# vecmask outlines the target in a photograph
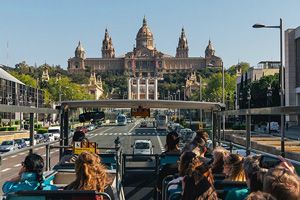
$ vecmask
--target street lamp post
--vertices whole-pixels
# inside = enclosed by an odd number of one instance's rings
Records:
[[[236,92],[234,92],[233,100],[234,104],[234,110],[236,110],[236,103],[237,97],[236,96]],[[234,124],[235,126],[236,119],[236,115],[234,115]]]
[[[227,103],[227,110],[229,110],[230,102],[230,92],[229,94],[228,92],[226,101]]]
[[[243,108],[243,104],[242,106],[243,102],[243,95],[242,91],[240,91],[239,96],[239,109],[242,109]],[[240,125],[242,122],[243,118],[244,117],[240,116]]]
[[[184,102],[185,100],[185,86],[182,86],[184,94],[183,99]]]
[[[246,133],[247,131],[246,136],[246,154],[247,156],[250,155],[251,139],[251,115],[247,114],[246,117]],[[250,107],[251,99],[251,90],[249,87],[247,91],[248,108],[249,110],[251,106]]]
[[[281,107],[285,106],[284,105],[284,96],[285,92],[284,87],[284,75],[283,56],[283,22],[281,18],[280,19],[280,25],[278,26],[267,26],[263,24],[259,23],[253,25],[252,27],[255,28],[276,28],[280,29],[280,93],[281,97],[280,101],[281,103]],[[285,136],[284,129],[284,114],[281,114],[281,127],[280,125],[281,131],[281,150],[280,154],[284,157],[285,156],[284,151],[284,140]]]
[[[267,107],[271,107],[272,93],[272,91],[271,84],[268,84],[267,91]],[[269,129],[268,131],[270,132],[268,133],[272,133],[270,131],[270,115],[268,115]]]

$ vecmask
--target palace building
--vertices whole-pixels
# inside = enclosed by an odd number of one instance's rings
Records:
[[[112,39],[109,35],[107,27],[101,49],[102,53],[102,58],[85,58],[85,52],[80,41],[75,51],[75,57],[68,59],[68,71],[71,73],[83,73],[88,66],[97,73],[105,71],[112,71],[122,73],[126,73],[133,77],[162,77],[162,75],[166,73],[187,72],[204,68],[211,67],[217,68],[222,67],[222,58],[215,56],[215,50],[210,41],[205,51],[205,57],[189,57],[189,51],[188,42],[186,37],[184,28],[182,28],[181,37],[180,35],[175,57],[165,54],[162,52],[157,50],[154,44],[154,38],[150,29],[147,25],[147,21],[144,16],[143,25],[139,30],[136,37],[136,44],[132,51],[127,52],[124,56],[115,57],[115,50],[113,46]]]

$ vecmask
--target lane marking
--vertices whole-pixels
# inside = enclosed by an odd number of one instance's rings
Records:
[[[43,157],[47,155],[45,154],[41,156],[43,156]]]
[[[0,172],[5,172],[11,169],[12,168],[7,168],[3,170]]]
[[[19,155],[24,155],[26,153],[22,152],[24,153],[20,153]]]
[[[22,165],[20,163],[15,165],[14,166],[14,167],[18,167]]]
[[[157,138],[162,152],[164,151],[164,148],[161,141],[159,136],[157,134]]]
[[[116,127],[112,127],[110,129],[109,127],[106,131],[105,129],[105,132],[114,128]]]
[[[4,158],[3,161],[8,159],[6,158]]]
[[[14,158],[18,156],[16,155],[14,155],[9,158]]]
[[[139,124],[137,123],[132,127],[133,128],[128,131],[129,132],[130,132]]]
[[[114,135],[117,135],[119,133],[114,133]]]
[[[103,134],[106,135],[108,135],[108,133]]]
[[[60,151],[58,150],[58,149],[54,151],[56,152]]]
[[[113,133],[109,133],[109,135],[113,135]]]

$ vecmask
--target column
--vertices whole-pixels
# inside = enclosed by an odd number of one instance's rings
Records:
[[[157,78],[155,78],[154,83],[154,100],[157,100]]]
[[[149,85],[148,84],[149,78],[146,78],[146,100],[150,99],[149,98]]]
[[[139,100],[140,98],[140,78],[137,77],[137,98],[135,98]]]
[[[130,77],[128,80],[128,99],[132,99],[131,94],[131,84],[132,80]]]

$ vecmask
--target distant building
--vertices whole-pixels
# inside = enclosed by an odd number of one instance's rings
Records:
[[[287,29],[285,32],[285,105],[288,106],[299,106],[300,104],[300,26],[295,29]],[[291,125],[300,125],[300,115],[287,115],[286,117],[286,121]]]
[[[95,100],[99,100],[102,95],[104,90],[103,90],[101,77],[98,75],[96,78],[94,70],[93,72],[92,70],[89,84],[80,84],[80,86],[81,86],[85,89],[87,93],[94,96],[95,98]]]
[[[80,41],[75,51],[75,57],[68,59],[68,71],[71,73],[84,73],[86,67],[89,67],[97,73],[105,71],[112,71],[122,73],[126,73],[134,77],[162,77],[162,75],[166,73],[187,72],[191,71],[192,69],[197,70],[209,67],[222,68],[222,58],[215,56],[215,50],[210,41],[205,51],[205,57],[189,57],[189,51],[188,42],[186,37],[184,28],[183,27],[179,39],[175,57],[165,54],[162,52],[157,50],[154,44],[154,38],[152,32],[148,26],[146,18],[143,18],[143,25],[139,30],[136,37],[136,44],[132,51],[128,52],[124,55],[115,58],[115,50],[111,38],[108,33],[108,29],[106,28],[101,50],[102,54],[102,58],[85,58],[85,52]]]
[[[252,82],[260,79],[261,77],[270,75],[279,74],[280,62],[278,61],[262,61],[258,63],[257,67],[253,68],[250,68],[248,72],[243,74],[241,70],[241,66],[239,65],[237,65],[236,70],[237,68],[236,79],[236,84],[237,104],[237,108],[240,109],[239,101],[240,97],[240,92],[241,84],[244,86]]]
[[[40,108],[45,107],[45,95],[43,90],[38,89],[38,96],[37,93],[37,88],[34,88],[26,85],[20,81],[0,67],[0,104],[10,105],[21,106],[32,106],[36,107],[38,106]],[[8,113],[2,112],[2,119],[9,119],[18,120],[23,119],[23,118],[22,114],[20,117],[20,113]]]
[[[195,71],[192,71],[188,76],[187,74],[186,82],[184,90],[185,96],[185,100],[189,100],[191,98],[191,94],[197,93],[195,92],[200,89],[200,84],[201,83],[197,82],[197,77]]]

